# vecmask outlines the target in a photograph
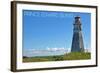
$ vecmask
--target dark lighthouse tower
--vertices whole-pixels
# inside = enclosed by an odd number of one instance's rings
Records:
[[[71,52],[84,52],[84,46],[82,34],[82,31],[80,17],[78,15],[76,18],[75,16],[75,21],[73,25],[74,25],[73,34],[72,44],[71,48]]]

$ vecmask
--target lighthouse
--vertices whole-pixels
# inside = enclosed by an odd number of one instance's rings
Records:
[[[73,27],[74,25],[73,31],[73,35],[71,48],[71,52],[84,52],[84,46],[82,33],[82,29],[81,24],[82,26],[81,22],[81,18],[78,16],[76,16],[74,22]]]

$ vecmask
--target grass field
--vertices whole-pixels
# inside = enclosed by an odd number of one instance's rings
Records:
[[[50,61],[57,61],[70,60],[80,60],[91,59],[91,53],[87,52],[88,53],[80,52],[72,52],[74,53],[63,54],[65,55],[52,56],[44,56],[30,57],[23,57],[23,62],[37,62]]]

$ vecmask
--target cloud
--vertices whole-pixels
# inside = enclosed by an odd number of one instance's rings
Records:
[[[89,48],[85,49],[85,52],[91,52],[91,50],[92,49]]]
[[[47,48],[45,49],[24,49],[23,51],[23,55],[26,56],[44,56],[57,55],[62,55],[68,52],[68,49],[64,48]]]
[[[63,48],[47,48],[48,51],[65,51],[66,50],[67,52],[67,49]]]

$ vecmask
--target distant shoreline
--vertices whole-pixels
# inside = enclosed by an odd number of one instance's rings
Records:
[[[29,57],[25,57],[24,55],[23,60],[24,63],[31,62],[39,62],[52,61],[58,61],[71,60],[82,60],[91,59],[91,53],[89,52],[74,52],[70,53],[62,55],[48,56],[41,56]]]

